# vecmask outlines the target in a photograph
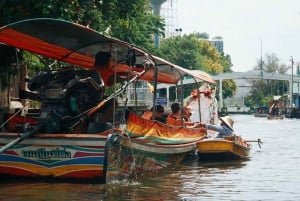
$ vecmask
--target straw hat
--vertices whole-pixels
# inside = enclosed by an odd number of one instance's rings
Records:
[[[234,122],[230,116],[227,116],[223,117],[219,117],[219,118],[227,127],[233,131],[233,126]]]

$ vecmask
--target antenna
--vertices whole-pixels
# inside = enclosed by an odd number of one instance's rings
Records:
[[[262,80],[263,78],[263,65],[262,52],[262,39],[261,42],[261,57],[260,66],[261,76],[260,74]]]

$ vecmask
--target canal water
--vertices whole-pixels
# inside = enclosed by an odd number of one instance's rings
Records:
[[[57,183],[9,181],[2,182],[0,177],[0,200],[11,201],[65,201],[115,200],[149,200],[158,201],[168,200],[172,201],[181,200],[193,201],[200,200],[247,200],[251,201],[258,200],[283,201],[300,200],[300,119],[267,120],[266,118],[253,117],[252,115],[231,115],[235,121],[234,127],[237,133],[249,140],[255,140],[259,138],[263,141],[261,149],[256,143],[252,143],[251,156],[250,160],[234,162],[190,162],[185,164],[180,167],[158,175],[153,175],[150,177],[135,179],[129,182],[125,181],[116,182],[108,185],[100,184],[87,184]]]

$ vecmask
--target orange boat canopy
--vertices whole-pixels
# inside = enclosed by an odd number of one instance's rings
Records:
[[[189,75],[198,78],[203,81],[215,84],[215,80],[208,74],[204,72],[196,73],[173,64],[161,58],[153,56],[146,51],[139,47],[111,37],[106,36],[87,27],[74,23],[58,19],[44,18],[36,18],[13,23],[0,28],[0,42],[10,46],[24,50],[46,57],[65,62],[75,66],[79,66],[89,69],[95,69],[99,71],[106,85],[112,85],[114,82],[114,76],[116,75],[118,81],[126,80],[128,73],[134,72],[142,72],[146,67],[146,72],[140,78],[151,82],[155,81],[170,84],[177,84],[182,76]],[[154,78],[155,70],[157,70],[157,79]]]

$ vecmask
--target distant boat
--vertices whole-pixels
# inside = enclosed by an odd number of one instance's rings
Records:
[[[256,108],[255,107],[254,113],[254,117],[268,117],[269,109],[267,106],[260,106]]]
[[[270,120],[277,119],[278,119],[282,120],[284,117],[284,115],[282,114],[273,114],[275,115],[271,114],[268,114],[267,118]]]
[[[283,97],[279,96],[274,96],[273,99],[272,103],[270,105],[269,110],[268,119],[272,120],[273,119],[282,119],[284,118],[283,107],[282,99],[281,98]]]

